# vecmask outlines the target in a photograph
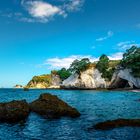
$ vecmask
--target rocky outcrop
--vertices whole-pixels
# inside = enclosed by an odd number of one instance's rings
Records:
[[[35,112],[39,114],[45,118],[59,118],[64,116],[73,117],[71,118],[79,117],[80,115],[80,113],[74,108],[70,106],[66,103],[58,98],[57,96],[49,94],[43,94],[41,95],[40,95],[39,99],[38,99],[34,101],[30,104],[31,111]]]
[[[79,75],[76,73],[72,75],[67,79],[63,81],[62,86],[64,88],[77,88],[90,89],[103,88],[107,88],[108,84],[105,80],[105,79],[101,77],[101,73],[95,68],[93,67],[89,69],[88,69],[85,71],[80,73],[80,75]]]
[[[51,84],[51,75],[47,74],[45,75],[35,76],[31,79],[33,80],[30,80],[26,87],[27,88],[43,89],[44,89],[48,88]]]
[[[39,89],[54,88],[60,88],[60,85],[62,81],[59,76],[60,75],[54,74],[45,74],[47,75],[34,76],[27,85],[26,88]]]
[[[57,89],[61,88],[72,89],[110,89],[127,88],[131,89],[136,88],[140,88],[140,78],[137,78],[133,76],[130,69],[117,68],[114,73],[111,81],[107,81],[103,78],[102,77],[102,73],[100,73],[98,69],[95,68],[95,66],[93,66],[82,72],[80,72],[80,74],[75,73],[70,76],[70,77],[63,81],[61,79],[57,74],[46,75],[36,76],[30,81],[26,87],[29,88],[34,88],[43,89],[50,88]]]
[[[16,85],[15,84],[14,88],[20,89],[24,87],[21,85]]]
[[[102,122],[95,125],[91,128],[89,129],[103,130],[108,130],[120,127],[140,127],[140,119],[116,119],[118,120],[114,120],[110,121],[111,120],[103,122]]]
[[[61,100],[56,96],[49,94],[44,94],[40,95],[39,99],[36,100],[29,104],[25,101],[27,100],[16,101],[16,100],[10,102],[4,103],[0,103],[0,122],[3,123],[3,122],[10,123],[17,123],[26,120],[30,112],[31,111],[35,112],[39,114],[45,118],[53,119],[54,118],[59,118],[64,116],[75,118],[80,116],[80,113],[74,108],[68,105],[68,104]]]
[[[5,103],[0,103],[0,122],[16,123],[17,122],[25,120],[28,117],[29,113],[29,107],[28,103],[24,100],[20,101],[13,101]]]
[[[117,69],[114,73],[111,81],[106,81],[104,80],[106,79],[102,78],[102,74],[99,71],[99,70],[93,67],[94,68],[87,69],[86,71],[82,72],[78,75],[77,73],[71,75],[68,79],[64,80],[61,86],[63,88],[71,88],[76,89],[74,88],[83,89],[102,89],[106,88],[110,89],[125,88],[132,88],[130,89],[136,88],[140,88],[140,78],[137,78],[133,76],[130,69]]]
[[[47,88],[51,88],[55,89],[56,88],[60,88],[60,86],[62,82],[62,81],[59,75],[55,74],[51,74],[51,85]]]
[[[110,88],[123,88],[128,87],[133,88],[137,87],[135,88],[140,88],[140,78],[137,78],[133,76],[130,69],[119,69],[117,70],[116,70],[113,76],[111,81]]]
[[[41,89],[45,89],[49,86],[44,82],[30,82],[27,87],[30,88]]]

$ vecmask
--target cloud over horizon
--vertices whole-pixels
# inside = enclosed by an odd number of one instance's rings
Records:
[[[138,46],[139,48],[140,44],[135,42],[136,41],[122,41],[124,42],[119,42],[117,45],[118,48],[119,46],[119,50],[125,51],[126,50],[132,47],[133,46]]]
[[[73,55],[63,58],[58,57],[52,58],[47,59],[41,66],[47,66],[49,70],[50,69],[60,69],[64,67],[65,68],[69,68],[70,64],[76,59],[80,60],[84,58],[89,58],[91,62],[94,62],[99,60],[99,57],[95,57],[90,55]],[[123,55],[123,53],[121,52],[117,52],[119,53],[116,53],[109,55],[108,56],[110,60],[118,60],[122,59]]]

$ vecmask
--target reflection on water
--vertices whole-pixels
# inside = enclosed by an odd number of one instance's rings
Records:
[[[31,113],[25,124],[18,124],[14,125],[6,124],[0,124],[0,139],[5,140],[5,139],[14,140],[24,140],[28,139],[43,140],[140,140],[140,128],[129,128],[127,127],[123,128],[119,128],[107,131],[94,131],[96,130],[88,131],[87,127],[88,128],[98,122],[104,121],[109,119],[126,118],[140,118],[140,102],[136,101],[140,98],[140,93],[135,93],[119,91],[92,91],[88,90],[83,91],[77,90],[76,91],[72,90],[30,90],[26,92],[22,90],[16,89],[0,89],[0,102],[4,102],[14,100],[18,100],[25,99],[30,102],[38,98],[41,93],[49,92],[56,95],[60,98],[78,109],[82,114],[80,118],[73,119],[69,118],[63,118],[56,120],[46,120],[39,116],[34,113]]]

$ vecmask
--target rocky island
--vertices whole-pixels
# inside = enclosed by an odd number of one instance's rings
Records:
[[[122,60],[109,60],[109,59],[106,55],[102,55],[99,59],[99,61],[91,63],[89,59],[85,58],[81,60],[76,60],[70,65],[69,69],[63,68],[60,70],[55,70],[51,71],[51,74],[47,74],[33,77],[31,81],[27,84],[26,88],[32,88],[37,89],[35,88],[44,89],[49,88],[76,89],[119,89],[117,88],[126,89],[131,89],[140,88],[140,70],[139,72],[140,66],[139,62],[140,60],[140,48],[136,47],[137,46],[132,46],[131,48],[126,51],[126,53],[124,53],[123,58]]]
[[[22,88],[24,87],[21,85],[16,85],[13,87],[19,89]]]

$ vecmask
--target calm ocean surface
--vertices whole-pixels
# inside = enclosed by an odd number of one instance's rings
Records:
[[[5,102],[13,100],[18,100],[25,99],[30,102],[38,98],[41,93],[46,93],[48,92],[56,95],[60,98],[68,103],[72,106],[77,108],[82,114],[80,118],[73,119],[69,118],[63,118],[56,120],[46,120],[39,116],[33,113],[31,113],[27,120],[25,124],[22,125],[18,124],[14,125],[6,124],[0,124],[0,140],[59,140],[140,140],[140,128],[133,128],[129,127],[119,128],[107,131],[97,131],[93,130],[88,132],[88,128],[97,123],[103,121],[110,119],[125,118],[140,118],[140,102],[136,100],[140,99],[140,93],[136,93],[119,91],[104,91],[75,90],[77,91],[71,90],[30,90],[26,92],[22,90],[18,89],[0,89],[0,102]]]

